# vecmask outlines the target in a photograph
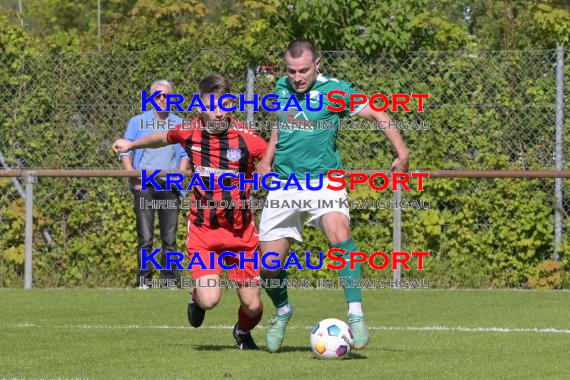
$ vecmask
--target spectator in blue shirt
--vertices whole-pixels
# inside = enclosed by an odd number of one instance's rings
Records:
[[[162,255],[160,259],[160,265],[165,269],[166,265],[165,251],[177,251],[176,236],[178,221],[178,209],[162,209],[144,208],[145,201],[162,200],[174,200],[178,205],[179,193],[176,189],[167,189],[163,191],[157,191],[151,186],[147,186],[147,191],[141,191],[141,178],[131,177],[129,181],[130,187],[134,194],[134,205],[138,238],[137,259],[138,257],[137,285],[142,289],[147,289],[146,280],[151,280],[153,276],[153,269],[141,270],[141,249],[153,250],[154,224],[155,210],[158,215],[162,245]],[[158,80],[151,85],[150,92],[161,91],[155,99],[156,104],[165,112],[158,112],[153,109],[130,119],[124,138],[133,141],[146,136],[151,133],[168,131],[168,126],[174,127],[183,121],[180,117],[166,110],[166,94],[172,93],[172,84],[166,80]],[[187,170],[189,161],[188,157],[180,144],[151,149],[138,149],[133,152],[120,154],[123,168],[127,170],[139,170],[143,169],[152,170]],[[179,287],[180,276],[174,264],[170,269],[160,270],[160,279],[175,280]],[[164,188],[165,183],[158,181]],[[141,199],[143,205],[141,209]]]

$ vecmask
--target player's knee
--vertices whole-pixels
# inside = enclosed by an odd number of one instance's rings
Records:
[[[338,244],[346,241],[350,239],[351,238],[350,229],[347,227],[343,226],[339,226],[339,228],[337,228],[330,232],[328,237],[332,245]]]
[[[207,297],[207,298],[200,300],[200,304],[203,309],[208,310],[213,309],[218,304],[219,300],[220,299],[216,299]]]
[[[277,278],[279,275],[281,271],[281,269],[273,269],[273,270],[265,268],[261,268],[260,273],[261,271],[261,276],[264,278]]]
[[[246,314],[250,315],[251,316],[255,316],[259,314],[261,312],[262,308],[261,300],[256,298],[254,299],[248,300],[247,304],[242,305]]]
[[[220,294],[216,294],[215,292],[210,292],[200,295],[199,296],[199,303],[202,308],[206,310],[213,309],[218,303],[220,299]]]

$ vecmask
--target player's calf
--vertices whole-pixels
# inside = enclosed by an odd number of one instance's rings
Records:
[[[206,287],[208,279],[213,280],[217,283],[219,282],[219,278],[216,274],[202,277],[197,280],[197,286],[192,293],[192,297],[188,305],[188,319],[191,325],[196,328],[200,326],[204,319],[206,310],[210,310],[216,306],[220,300],[221,294],[219,287]]]
[[[251,335],[251,332],[260,321],[263,314],[263,305],[260,303],[256,314],[250,315],[251,309],[246,312],[245,308],[241,305],[238,311],[238,322],[235,326],[233,332],[234,339],[236,340],[236,345],[242,350],[259,350],[259,348],[256,344]]]
[[[259,288],[249,287],[243,287],[238,289],[238,294],[241,304],[238,310],[238,321],[235,326],[233,331],[233,335],[239,348],[243,350],[251,349],[252,350],[259,350],[258,346],[256,345],[250,332],[252,330],[257,326],[261,319],[263,314],[263,304],[261,303],[260,290]]]

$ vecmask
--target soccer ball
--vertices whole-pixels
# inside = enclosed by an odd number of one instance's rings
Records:
[[[346,358],[349,354],[353,345],[353,335],[351,330],[347,324],[340,320],[331,318],[320,321],[312,330],[311,333],[311,347],[314,354],[320,359],[335,359]]]

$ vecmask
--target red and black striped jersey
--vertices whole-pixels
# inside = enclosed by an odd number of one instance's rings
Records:
[[[251,179],[255,168],[254,161],[262,158],[267,146],[265,140],[255,132],[243,127],[237,120],[232,119],[229,128],[221,134],[212,134],[202,128],[204,124],[202,118],[196,118],[191,123],[189,128],[184,130],[188,124],[177,125],[176,130],[170,130],[167,135],[167,139],[170,144],[180,143],[185,149],[190,159],[190,163],[195,173],[199,173],[206,187],[210,189],[210,173],[214,173],[215,179],[223,173],[234,173],[237,177],[239,173],[245,173],[246,178]],[[251,191],[251,184],[247,184],[244,191],[239,191],[239,180],[225,177],[224,182],[225,186],[237,185],[234,190],[223,190],[216,185],[212,191],[193,186],[192,208],[188,220],[195,225],[213,228],[224,227],[239,230],[248,226],[253,218],[251,210],[247,207],[241,207],[242,201],[248,202]],[[236,208],[213,208],[197,207],[195,203],[206,205],[208,200],[226,200],[228,205],[233,201],[241,206]]]

